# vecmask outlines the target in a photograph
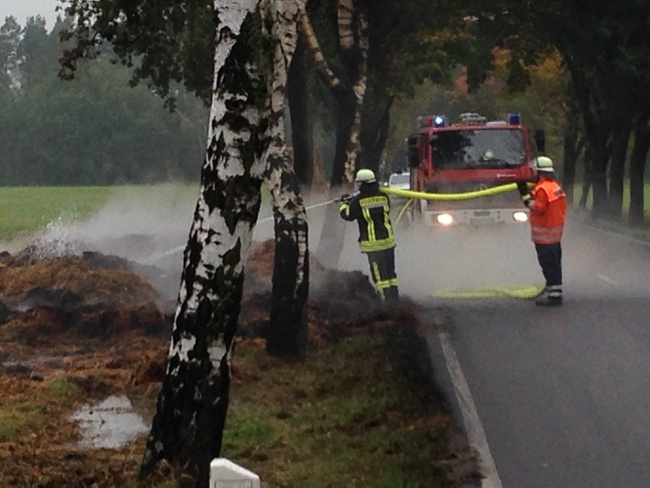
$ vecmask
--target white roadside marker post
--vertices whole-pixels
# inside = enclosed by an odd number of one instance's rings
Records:
[[[261,481],[258,475],[224,458],[215,458],[210,465],[210,481],[209,488],[261,488]]]

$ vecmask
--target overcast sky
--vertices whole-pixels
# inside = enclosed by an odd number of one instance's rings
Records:
[[[5,18],[9,16],[14,16],[17,20],[19,24],[24,25],[27,17],[32,16],[40,15],[46,19],[46,26],[49,28],[53,27],[57,14],[54,10],[59,3],[57,0],[0,0],[0,25],[4,24]]]

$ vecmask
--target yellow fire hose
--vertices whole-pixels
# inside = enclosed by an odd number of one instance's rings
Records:
[[[509,287],[493,287],[475,291],[464,291],[444,290],[432,293],[435,298],[462,299],[478,299],[485,298],[506,297],[522,299],[532,299],[536,298],[545,292],[545,286],[524,286],[516,287],[513,286]]]
[[[511,183],[491,188],[464,193],[437,193],[417,192],[409,190],[404,190],[387,187],[382,187],[381,191],[387,194],[400,197],[404,197],[408,199],[399,212],[395,222],[397,224],[410,205],[417,199],[444,201],[455,201],[466,200],[499,194],[511,191],[517,190],[517,184]],[[508,297],[522,299],[533,299],[543,294],[545,290],[545,286],[522,286],[520,287],[492,287],[475,291],[460,291],[446,290],[433,293],[433,296],[438,298],[469,299],[473,299],[503,297]]]
[[[420,199],[446,201],[457,201],[490,196],[510,191],[517,190],[517,186],[514,182],[507,184],[494,187],[465,193],[440,193],[418,192],[409,190],[405,190],[387,187],[381,187],[381,191],[389,195],[399,196],[414,199]]]
[[[491,196],[507,192],[517,190],[517,184],[511,183],[486,189],[463,193],[437,193],[419,192],[408,190],[404,190],[387,187],[381,187],[381,191],[387,194],[408,199],[405,204],[401,208],[395,221],[395,225],[400,221],[403,215],[415,199],[419,199],[441,201],[459,201]]]

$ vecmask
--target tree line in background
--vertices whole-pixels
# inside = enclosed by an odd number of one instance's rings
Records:
[[[199,99],[186,93],[183,87],[178,88],[175,110],[172,114],[163,104],[162,98],[145,86],[129,87],[130,71],[125,67],[111,62],[108,55],[84,67],[73,81],[63,81],[58,76],[60,68],[58,61],[64,48],[57,33],[65,24],[59,23],[48,33],[43,18],[28,18],[23,28],[13,17],[7,17],[0,29],[0,186],[29,185],[95,185],[197,180],[205,148],[207,109]]]
[[[594,215],[618,217],[626,213],[634,223],[643,223],[645,164],[650,143],[650,90],[648,3],[634,0],[624,9],[603,1],[586,10],[580,1],[547,4],[502,2],[458,2],[452,10],[437,2],[405,2],[398,7],[389,2],[358,2],[357,10],[366,17],[366,49],[358,31],[347,48],[339,46],[331,21],[337,2],[309,1],[314,30],[330,65],[319,66],[309,58],[310,43],[301,39],[291,71],[288,91],[296,172],[304,189],[310,187],[315,149],[322,155],[330,186],[342,185],[345,165],[353,153],[355,165],[379,169],[380,161],[387,161],[385,172],[400,166],[404,140],[417,116],[446,111],[450,117],[467,110],[495,117],[519,110],[530,127],[546,129],[550,136],[549,151],[563,169],[563,181],[572,197],[574,182],[586,183],[577,202],[583,205],[593,188]],[[102,33],[114,42],[113,58],[100,55],[100,61],[75,72],[75,81],[67,84],[57,77],[61,52],[73,43],[59,43],[59,32],[69,26],[64,20],[47,32],[43,18],[29,18],[23,28],[11,17],[0,27],[0,152],[1,185],[138,183],[196,177],[204,149],[206,110],[190,92],[209,105],[213,40],[207,34],[212,26],[206,0],[187,1],[187,24],[176,33],[167,28],[147,34],[147,25],[140,27],[136,42],[131,36],[137,32],[128,24]],[[160,101],[174,99],[177,113],[167,113]],[[629,210],[622,207],[623,193],[628,183],[631,197]],[[77,45],[70,51],[79,57],[89,54]],[[363,73],[367,75],[361,90],[354,88]],[[350,140],[358,140],[358,149],[349,154]],[[165,41],[180,33],[177,44]],[[350,128],[359,134],[347,138]]]
[[[593,197],[592,216],[619,219],[626,213],[631,223],[644,224],[644,176],[650,140],[650,32],[647,21],[650,16],[650,4],[642,0],[630,0],[624,4],[607,2],[603,0],[589,1],[546,2],[501,0],[488,2],[468,0],[460,0],[455,7],[465,9],[468,31],[476,40],[464,64],[469,69],[467,78],[470,89],[485,82],[495,64],[494,48],[507,50],[508,55],[503,78],[511,92],[528,92],[532,85],[533,73],[553,57],[559,61],[556,81],[564,80],[542,105],[552,110],[545,124],[555,132],[559,143],[553,156],[562,163],[562,175],[564,186],[571,190],[579,170],[577,163],[582,160],[583,186],[586,190],[580,197],[580,204],[584,205],[590,189]],[[623,195],[629,183],[630,207],[623,209]]]

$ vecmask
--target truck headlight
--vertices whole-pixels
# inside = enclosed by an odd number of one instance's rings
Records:
[[[448,226],[453,224],[454,220],[451,214],[445,213],[441,213],[436,216],[436,219],[439,224],[444,226]]]
[[[522,211],[518,211],[513,213],[513,219],[517,222],[527,222],[528,220],[528,215],[527,213]]]

